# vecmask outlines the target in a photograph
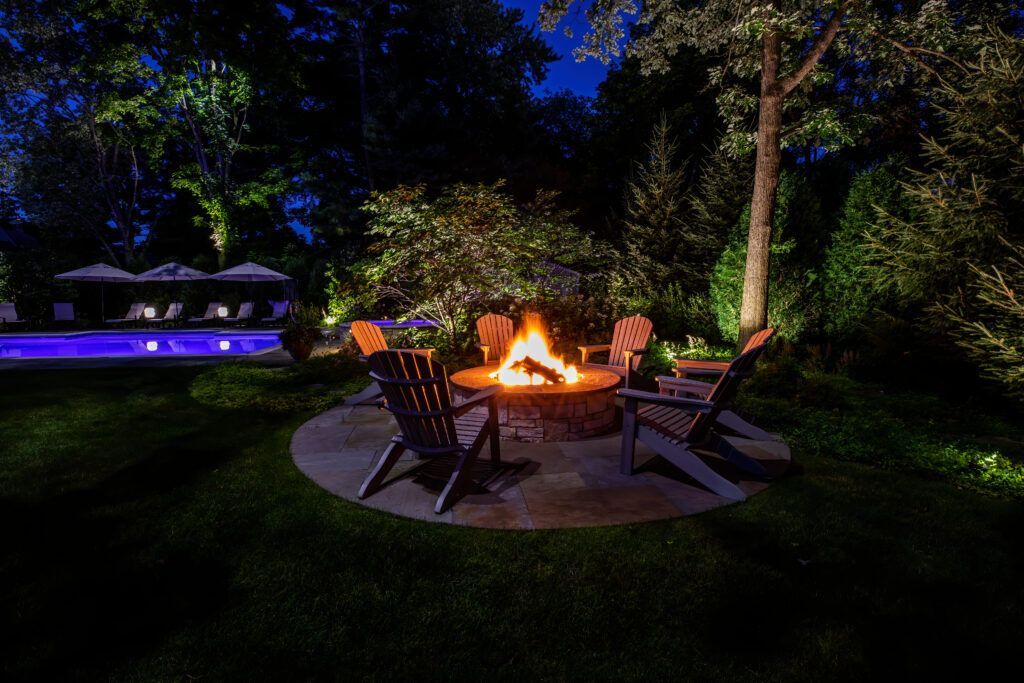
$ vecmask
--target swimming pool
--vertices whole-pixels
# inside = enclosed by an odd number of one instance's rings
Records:
[[[0,359],[27,358],[124,357],[167,356],[215,356],[256,354],[280,346],[278,331],[235,332],[189,331],[133,331],[109,331],[60,334],[16,335],[0,335]]]

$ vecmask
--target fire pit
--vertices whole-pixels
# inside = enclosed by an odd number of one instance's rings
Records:
[[[513,342],[507,356],[500,365],[479,366],[455,373],[449,378],[457,398],[467,398],[481,389],[498,384],[504,385],[504,390],[498,399],[499,430],[502,438],[528,442],[577,440],[606,433],[615,427],[615,392],[621,378],[611,371],[587,368],[583,373],[551,355],[542,330],[528,327],[523,335]]]

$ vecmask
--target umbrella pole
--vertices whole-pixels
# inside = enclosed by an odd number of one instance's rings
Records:
[[[104,288],[104,284],[103,280],[100,281],[101,297],[101,317],[100,322],[102,323],[106,320],[105,315],[105,303]]]

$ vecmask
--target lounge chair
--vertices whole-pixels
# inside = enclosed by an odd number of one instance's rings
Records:
[[[734,500],[745,500],[745,495],[737,485],[709,466],[708,462],[728,463],[760,479],[769,478],[763,464],[748,455],[721,436],[729,431],[717,423],[720,413],[729,408],[743,379],[752,375],[754,366],[765,347],[760,345],[736,357],[730,364],[704,400],[620,388],[618,395],[624,398],[622,444],[620,470],[623,474],[634,474],[635,441],[639,439],[663,459],[720,496]],[[788,459],[788,450],[783,457]]]
[[[27,321],[20,318],[16,310],[15,304],[11,302],[0,303],[0,327],[6,328],[11,325],[22,325],[27,324]]]
[[[636,372],[653,330],[653,323],[644,316],[634,316],[617,321],[614,327],[611,343],[582,346],[578,347],[581,353],[581,364],[585,367],[589,366],[612,371],[624,378],[625,386],[630,386],[630,376]],[[589,362],[590,355],[604,351],[609,351],[607,364],[597,364]]]
[[[53,302],[53,323],[73,323],[77,321],[77,317],[73,303]]]
[[[351,332],[361,351],[360,359],[366,361],[374,352],[390,350],[384,337],[379,327],[367,321],[354,321],[351,326]],[[420,348],[418,349],[400,349],[422,355],[430,359],[434,348]]]
[[[160,325],[178,322],[183,305],[184,304],[177,302],[171,302],[168,307],[163,316],[145,319],[148,325]]]
[[[115,324],[136,323],[143,317],[146,306],[146,302],[137,302],[132,304],[124,317],[120,318],[108,319],[104,321],[107,324]]]
[[[464,491],[473,465],[486,440],[490,440],[490,456],[493,464],[500,464],[500,446],[496,397],[502,388],[496,385],[483,390],[457,406],[452,403],[447,372],[443,365],[422,355],[405,351],[386,350],[373,353],[368,360],[372,377],[381,388],[386,399],[385,408],[392,412],[400,428],[360,488],[358,495],[361,500],[379,490],[385,478],[405,450],[411,450],[424,457],[456,456],[457,460],[449,480],[437,500],[434,511],[439,514],[445,512]],[[470,410],[485,403],[487,413]]]
[[[290,302],[288,301],[268,301],[272,309],[271,315],[260,319],[260,323],[263,324],[275,323],[283,320],[287,314]]]
[[[475,322],[479,338],[478,348],[482,350],[484,366],[490,361],[499,362],[508,354],[510,345],[514,337],[514,325],[512,320],[505,316],[491,313],[481,317]]]
[[[254,306],[253,302],[242,302],[237,313],[234,317],[227,317],[222,320],[225,322],[232,323],[236,323],[236,324],[248,322],[252,317],[253,310]]]
[[[218,311],[222,305],[221,302],[210,302],[203,316],[199,317],[191,317],[186,321],[189,323],[206,323],[219,319]]]

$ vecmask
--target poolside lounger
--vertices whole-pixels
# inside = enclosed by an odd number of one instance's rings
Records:
[[[107,319],[104,322],[108,324],[119,324],[133,322],[138,322],[143,316],[144,310],[146,306],[146,302],[137,302],[132,304],[124,318]]]
[[[227,317],[223,319],[226,322],[236,323],[245,322],[251,319],[254,305],[253,302],[242,302],[235,317]]]
[[[5,328],[9,325],[16,324],[25,324],[28,322],[19,318],[14,303],[10,302],[6,302],[4,303],[0,303],[0,326]]]
[[[55,302],[53,305],[53,322],[57,323],[64,322],[75,322],[77,319],[73,303],[61,303]]]
[[[268,301],[272,308],[272,314],[269,316],[261,318],[260,323],[273,323],[283,320],[287,314],[290,301]]]
[[[179,318],[183,304],[178,302],[171,302],[169,305],[167,310],[162,317],[155,317],[146,319],[147,324],[162,324],[176,322]]]
[[[199,317],[192,317],[188,318],[188,323],[200,323],[213,321],[219,318],[218,311],[222,304],[221,302],[210,302],[203,316]]]

